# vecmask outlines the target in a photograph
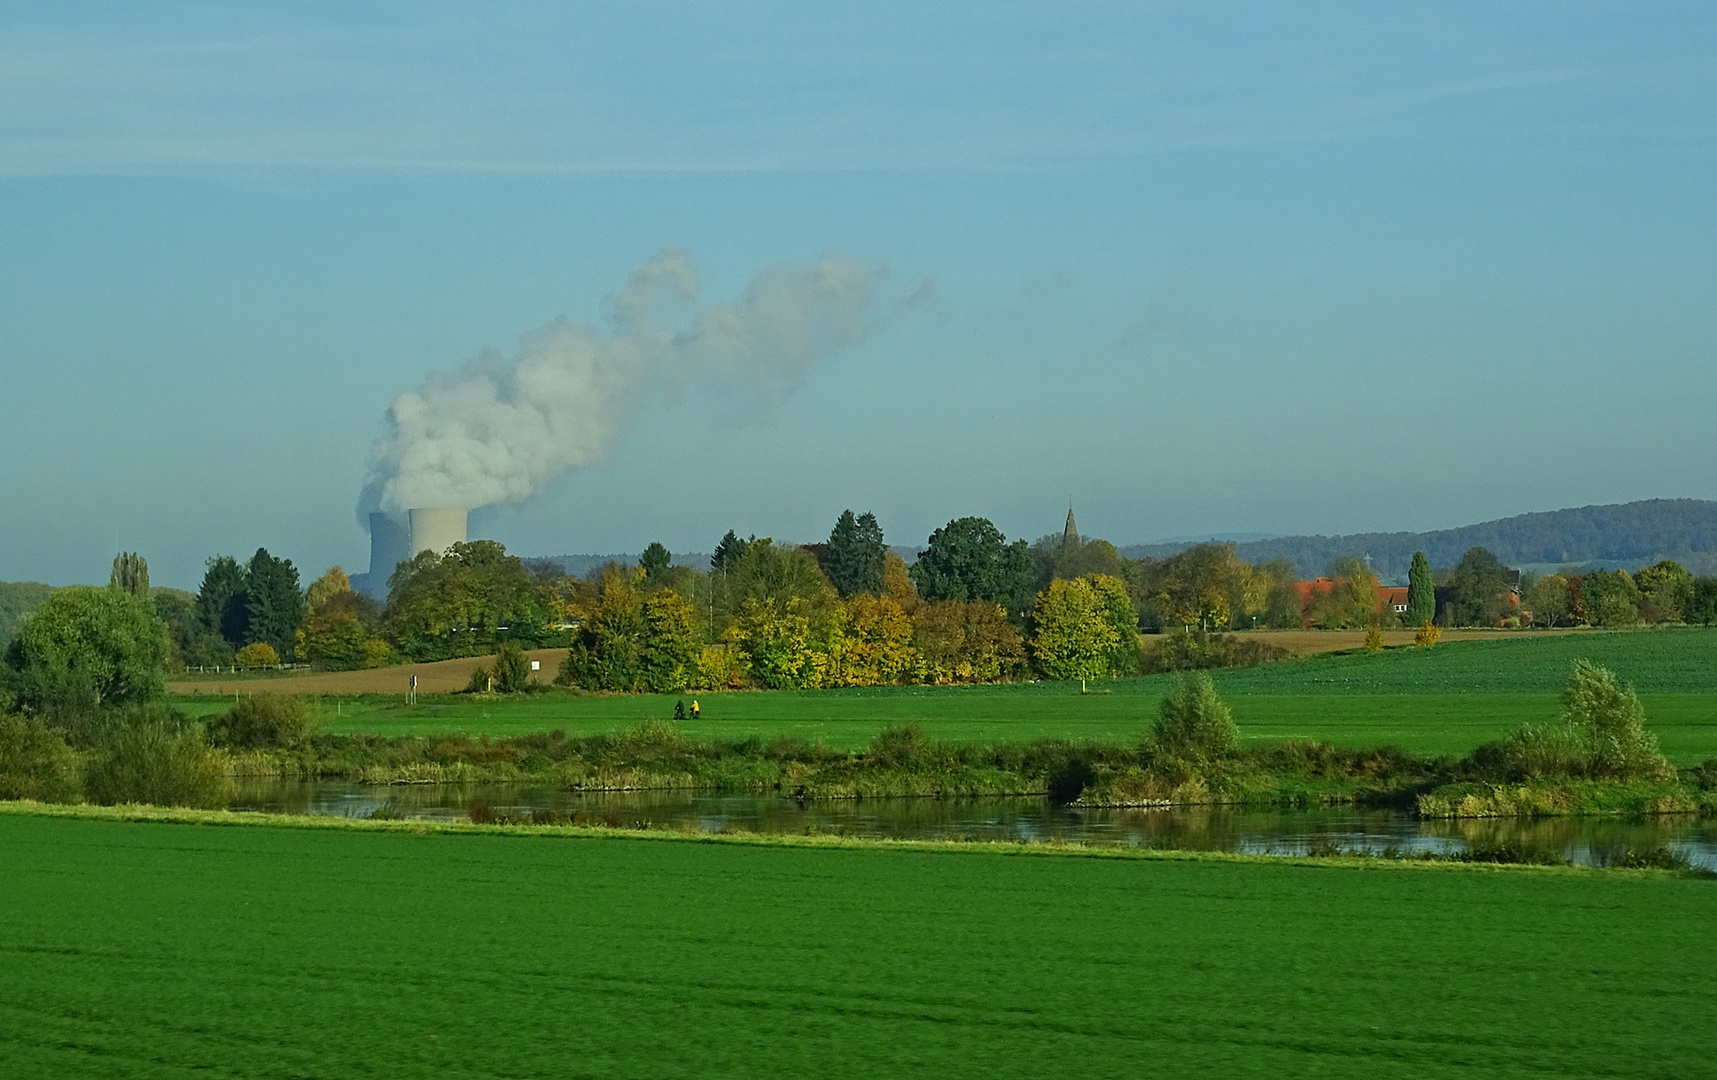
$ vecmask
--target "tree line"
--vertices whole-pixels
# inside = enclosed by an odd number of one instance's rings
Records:
[[[874,514],[841,514],[825,542],[794,546],[729,530],[716,546],[708,571],[678,565],[662,543],[649,544],[634,566],[616,562],[583,576],[568,575],[552,560],[520,560],[495,541],[478,540],[419,555],[395,567],[383,605],[356,591],[338,566],[301,589],[297,567],[260,547],[248,561],[213,556],[197,593],[150,588],[147,563],[131,552],[116,558],[108,591],[132,597],[161,631],[161,661],[170,666],[270,665],[290,660],[334,670],[489,654],[501,647],[567,649],[557,681],[585,689],[630,691],[753,686],[770,688],[995,682],[1026,677],[1093,678],[1274,659],[1281,651],[1261,640],[1223,633],[1235,629],[1541,625],[1604,627],[1717,620],[1717,579],[1699,578],[1667,560],[1632,574],[1622,570],[1521,577],[1484,548],[1471,548],[1455,566],[1433,570],[1421,551],[1412,561],[1404,611],[1383,600],[1376,577],[1362,558],[1340,558],[1309,583],[1285,560],[1245,563],[1232,544],[1202,544],[1163,558],[1126,559],[1107,541],[1069,533],[1011,540],[984,517],[958,518],[935,530],[911,567],[890,549]],[[95,600],[73,590],[61,590],[71,619]],[[35,666],[24,656],[12,667],[43,671],[66,664],[64,656]]]

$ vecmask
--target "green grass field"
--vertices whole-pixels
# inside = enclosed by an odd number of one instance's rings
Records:
[[[1551,722],[1559,713],[1558,694],[1573,660],[1584,657],[1609,666],[1639,688],[1653,729],[1672,760],[1687,766],[1717,755],[1717,632],[1677,630],[1557,636],[1524,635],[1367,655],[1332,655],[1261,667],[1218,672],[1215,677],[1247,739],[1262,742],[1311,737],[1354,748],[1395,743],[1419,754],[1463,754],[1527,721]],[[1081,696],[1076,685],[1049,683],[996,686],[592,697],[560,693],[511,700],[440,696],[406,708],[396,696],[326,701],[320,708],[331,731],[423,735],[455,732],[511,735],[556,730],[583,735],[671,717],[675,700],[699,699],[704,719],[684,726],[694,737],[795,736],[841,748],[863,746],[888,724],[921,723],[934,738],[967,741],[1023,740],[1044,737],[1132,741],[1150,720],[1170,680],[1156,676],[1093,685],[1094,693]],[[217,712],[231,699],[188,697],[177,701],[192,712]]]
[[[1655,874],[1118,857],[568,836],[425,835],[357,828],[204,827],[0,814],[0,1077],[283,1077],[1140,1076],[1689,1077],[1717,1075],[1709,1037],[1717,1018],[1717,884]]]

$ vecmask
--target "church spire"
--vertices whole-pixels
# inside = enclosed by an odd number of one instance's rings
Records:
[[[1073,549],[1079,545],[1079,533],[1075,521],[1071,500],[1062,539],[1062,545],[1065,550]]]

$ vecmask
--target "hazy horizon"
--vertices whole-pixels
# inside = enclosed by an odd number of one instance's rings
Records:
[[[1432,531],[1543,510],[1659,498],[1716,498],[1717,214],[1709,197],[1717,122],[1717,11],[1707,5],[1433,4],[875,6],[861,10],[741,2],[724,5],[308,5],[281,11],[184,5],[70,4],[0,15],[0,580],[104,581],[116,548],[142,552],[157,584],[194,587],[208,555],[270,549],[313,577],[331,564],[367,569],[360,494],[455,491],[497,503],[474,511],[471,530],[528,555],[711,549],[724,531],[816,540],[845,508],[875,511],[891,544],[915,545],[951,517],[985,515],[1012,538],[1058,533],[1071,497],[1083,532],[1125,545],[1171,536]],[[645,297],[668,281],[673,304]]]

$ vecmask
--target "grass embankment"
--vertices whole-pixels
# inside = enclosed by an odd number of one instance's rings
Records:
[[[1556,635],[1519,634],[1380,653],[1326,656],[1213,674],[1250,747],[1307,738],[1355,748],[1398,746],[1420,756],[1462,755],[1527,723],[1550,723],[1560,714],[1558,695],[1574,659],[1588,659],[1610,668],[1637,687],[1666,756],[1686,767],[1717,755],[1717,631],[1672,630]],[[561,730],[571,735],[611,732],[671,717],[675,701],[699,699],[704,718],[679,726],[692,738],[796,738],[843,750],[863,747],[886,727],[918,722],[934,740],[974,742],[1018,742],[1047,738],[1132,743],[1153,715],[1170,679],[1162,676],[1096,683],[1088,696],[1066,683],[636,696],[584,696],[558,692],[512,699],[453,696],[426,697],[414,708],[395,695],[319,700],[326,731],[394,735],[482,734],[508,736]],[[195,713],[217,713],[233,699],[205,694],[177,698],[175,704]]]
[[[0,956],[0,1076],[604,1076],[1376,1076],[1380,1070],[1426,1077],[1709,1075],[1717,942],[1707,931],[1712,885],[1649,872],[1462,869],[1332,861],[1320,865],[1227,858],[1010,857],[988,848],[596,838],[564,830],[545,841],[489,834],[417,835],[362,828],[202,828],[0,814]]]

